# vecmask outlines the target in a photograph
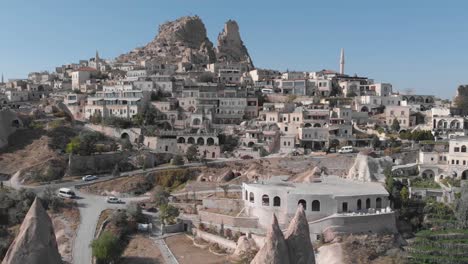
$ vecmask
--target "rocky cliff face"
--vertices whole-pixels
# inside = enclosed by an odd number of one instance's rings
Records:
[[[225,24],[223,31],[219,34],[218,39],[218,45],[216,51],[216,55],[218,62],[243,62],[248,64],[250,68],[253,68],[253,64],[247,49],[244,44],[241,38],[239,31],[239,27],[236,21],[228,20]]]
[[[292,220],[285,235],[286,242],[288,246],[290,259],[290,263],[303,264],[315,264],[315,257],[310,238],[309,226],[306,217],[304,210],[302,206],[298,206],[295,216]]]
[[[137,48],[130,52],[122,55],[117,58],[118,61],[136,61],[152,59],[163,63],[176,64],[180,62],[188,63],[196,65],[204,65],[216,62],[242,62],[253,68],[252,62],[247,50],[240,36],[239,28],[236,22],[231,20],[225,23],[224,30],[218,35],[218,45],[216,49],[208,38],[205,26],[201,19],[197,16],[187,16],[160,25],[158,34],[155,39],[143,47]]]
[[[278,225],[277,217],[273,214],[273,222],[271,227],[268,231],[267,235],[265,239],[265,243],[250,264],[277,263],[286,264],[290,263],[299,264],[315,264],[315,256],[310,237],[309,227],[304,210],[302,206],[298,206],[295,216],[290,223],[285,235],[284,237]]]
[[[289,264],[289,253],[287,245],[282,232],[278,224],[276,216],[274,214],[272,225],[268,231],[265,239],[265,243],[253,259],[250,264],[263,264],[267,263],[272,264]]]
[[[392,165],[392,161],[390,157],[374,158],[369,155],[365,153],[359,153],[356,157],[355,161],[353,165],[350,169],[346,178],[366,182],[374,182],[376,181],[381,182],[385,181],[384,169]]]
[[[201,19],[197,16],[187,16],[160,25],[158,34],[155,39],[142,48],[138,48],[127,54],[121,55],[117,60],[122,61],[152,59],[158,60],[162,63],[170,63],[174,64],[180,62],[190,62],[194,64],[205,64],[214,62],[216,58],[212,42],[208,39],[205,26]]]
[[[50,218],[42,206],[39,200],[36,198],[24,219],[19,231],[18,235],[10,246],[1,264],[43,264],[47,263],[52,264],[57,264],[62,263],[61,257],[59,253],[51,219]]]

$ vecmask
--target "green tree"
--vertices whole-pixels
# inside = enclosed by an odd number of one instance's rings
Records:
[[[458,220],[458,223],[461,228],[468,228],[468,184],[463,184],[461,188],[460,198],[458,200],[457,198],[455,209],[455,214]]]
[[[94,124],[101,124],[102,120],[102,115],[100,111],[95,111],[93,115],[90,117],[89,121]]]
[[[187,148],[186,153],[187,159],[190,161],[194,161],[198,160],[200,155],[199,154],[199,150],[197,145],[193,144]]]
[[[407,187],[405,186],[403,186],[400,192],[400,195],[402,202],[406,204],[409,200],[409,192]]]
[[[183,157],[179,155],[176,155],[172,158],[171,163],[172,165],[181,166],[179,165],[184,165],[184,162]]]
[[[176,221],[175,220],[179,215],[179,209],[169,204],[164,204],[159,207],[160,218],[161,220],[164,224],[172,224]]]
[[[381,146],[381,142],[378,136],[374,135],[373,134],[372,141],[372,147],[375,149]]]
[[[392,123],[391,125],[391,129],[396,132],[399,132],[400,128],[400,124],[397,118],[394,118]]]
[[[104,264],[111,263],[119,257],[120,253],[120,249],[118,239],[116,236],[105,230],[100,237],[92,241],[91,245],[93,257],[94,256],[98,262]]]
[[[169,200],[170,193],[160,187],[158,187],[155,191],[153,196],[155,205],[159,207],[159,206],[168,204]]]
[[[70,141],[71,142],[66,145],[66,151],[67,153],[76,154],[78,153],[80,146],[80,139],[79,137],[75,137],[70,140]]]

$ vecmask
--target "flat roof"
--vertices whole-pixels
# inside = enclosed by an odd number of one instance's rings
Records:
[[[285,190],[291,194],[304,194],[327,195],[333,195],[334,197],[345,196],[376,195],[389,195],[382,183],[376,182],[363,182],[346,179],[336,176],[321,176],[321,182],[303,183],[298,183],[282,180],[286,177],[279,177],[277,176],[270,179],[261,181],[257,183],[245,183],[246,185],[269,190],[276,190],[280,189]]]

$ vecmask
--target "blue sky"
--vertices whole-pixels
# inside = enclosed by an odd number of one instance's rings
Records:
[[[216,38],[226,20],[235,19],[239,24],[242,37],[256,66],[265,68],[313,71],[327,68],[338,70],[339,50],[343,47],[346,53],[346,73],[369,76],[377,81],[393,83],[395,89],[402,90],[410,88],[421,94],[435,94],[446,99],[454,96],[457,85],[468,82],[468,20],[466,14],[468,3],[461,1],[369,1],[365,0],[347,1],[305,1],[181,0],[160,1],[150,0],[82,0],[78,1],[34,0],[2,0],[0,11],[0,71],[8,78],[21,78],[31,71],[50,70],[57,66],[93,56],[97,48],[103,58],[111,58],[145,44],[154,38],[159,24],[186,15],[199,15],[205,23],[211,41],[216,43]]]

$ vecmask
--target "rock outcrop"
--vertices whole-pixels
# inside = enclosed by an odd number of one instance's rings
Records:
[[[255,252],[256,250],[257,252],[257,246],[254,240],[250,238],[250,239],[246,236],[242,236],[238,239],[236,248],[232,256],[235,259],[241,259],[245,256]]]
[[[316,166],[311,170],[306,171],[296,176],[292,181],[293,182],[302,183],[306,183],[321,182],[322,169]]]
[[[253,64],[247,49],[244,44],[241,38],[239,31],[239,27],[236,21],[232,20],[228,20],[225,24],[223,31],[218,35],[218,43],[216,51],[216,55],[218,62],[242,62],[247,64],[251,68],[253,68]]]
[[[59,253],[52,223],[50,218],[42,206],[38,198],[36,198],[25,217],[19,231],[18,235],[10,246],[1,264],[46,264],[57,264],[62,263],[61,257]]]
[[[155,39],[142,48],[138,48],[127,54],[121,55],[117,60],[122,61],[150,59],[165,63],[175,64],[181,62],[186,62],[194,64],[206,64],[216,62],[216,56],[212,42],[208,39],[205,26],[201,19],[197,16],[185,16],[173,21],[167,22],[159,26],[159,32]]]
[[[315,258],[311,240],[310,239],[309,227],[306,216],[304,210],[302,206],[298,206],[295,216],[292,220],[285,235],[290,257],[290,263],[303,264],[315,264]]]
[[[315,256],[310,237],[308,222],[304,210],[302,206],[298,206],[295,216],[290,223],[286,235],[285,239],[278,225],[277,217],[273,214],[273,222],[271,228],[269,229],[263,246],[252,261],[251,264],[275,263],[290,264],[315,264]]]
[[[8,145],[8,137],[17,130],[17,128],[21,127],[22,123],[15,112],[11,110],[7,109],[3,109],[1,110],[0,111],[0,148],[5,147]]]
[[[273,215],[273,221],[265,239],[265,243],[259,251],[251,262],[251,264],[266,264],[264,263],[273,264],[289,264],[289,253],[287,245],[282,232],[278,224],[278,221],[275,215]]]
[[[381,182],[385,181],[384,169],[392,165],[392,161],[390,157],[374,158],[367,154],[363,153],[359,153],[356,157],[355,161],[353,165],[350,169],[346,178],[366,182],[374,182],[376,181]]]

